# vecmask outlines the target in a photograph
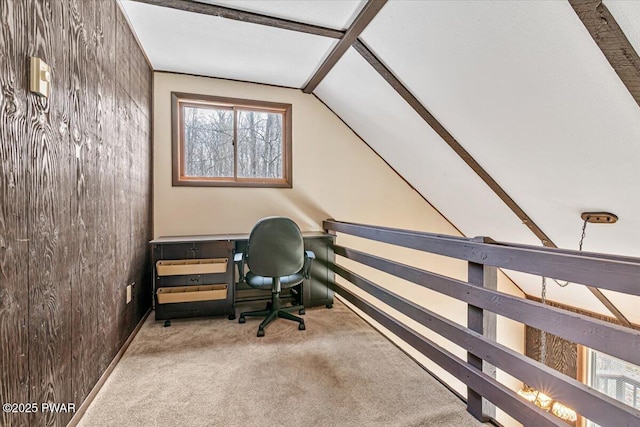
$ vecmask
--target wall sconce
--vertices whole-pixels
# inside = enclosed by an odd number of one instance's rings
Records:
[[[31,57],[30,60],[30,91],[36,94],[44,97],[48,97],[50,93],[51,81],[51,70],[49,66],[39,58]]]

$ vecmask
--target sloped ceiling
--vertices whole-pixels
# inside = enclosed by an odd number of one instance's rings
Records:
[[[388,1],[378,13],[370,13],[355,34],[355,24],[367,8],[366,1],[251,1],[121,0],[121,4],[154,69],[270,84],[305,89],[326,60],[330,63],[312,91],[412,186],[467,236],[486,235],[498,240],[538,245],[542,242],[576,250],[583,226],[581,211],[611,211],[620,217],[615,225],[588,224],[583,250],[640,257],[640,103],[640,71],[626,70],[626,77],[620,77],[577,11],[584,4],[595,9],[598,1]],[[637,61],[640,44],[640,2],[607,0],[604,4],[630,44],[624,55]],[[550,286],[548,298],[610,316],[610,312],[586,287],[571,285],[565,288]],[[640,323],[639,298],[602,292],[630,322]],[[540,295],[540,278],[509,271],[515,282],[529,295]],[[330,55],[342,37],[359,37],[343,55]],[[305,32],[291,30],[291,23],[306,23]],[[248,12],[236,16],[228,10]],[[379,62],[375,69],[371,57]]]

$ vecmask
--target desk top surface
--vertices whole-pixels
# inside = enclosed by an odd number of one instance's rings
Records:
[[[153,244],[189,243],[216,241],[237,241],[248,240],[249,236],[249,233],[230,233],[228,234],[198,235],[178,236],[162,236],[152,240],[148,243]],[[333,237],[331,234],[320,231],[308,231],[302,232],[303,238],[322,238]]]

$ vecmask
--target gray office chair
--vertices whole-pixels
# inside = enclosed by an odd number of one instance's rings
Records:
[[[258,289],[271,289],[271,301],[265,310],[242,312],[239,317],[239,323],[245,323],[247,317],[265,317],[258,329],[257,336],[262,338],[266,326],[278,317],[299,322],[298,330],[305,330],[305,324],[303,319],[289,312],[298,310],[301,315],[305,312],[304,305],[281,306],[280,295],[282,288],[290,288],[303,282],[309,275],[312,260],[316,257],[312,251],[305,251],[303,239],[300,229],[291,219],[283,217],[270,217],[262,219],[255,224],[250,234],[246,253],[236,253],[233,261],[237,264],[241,282],[243,279],[250,287]],[[244,264],[246,260],[249,270],[244,276]]]

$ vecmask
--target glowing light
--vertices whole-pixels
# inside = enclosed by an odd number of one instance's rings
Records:
[[[553,404],[551,409],[551,413],[560,418],[567,421],[573,422],[577,421],[577,415],[575,411],[559,402],[555,401]]]
[[[551,407],[553,399],[547,395],[531,387],[525,387],[517,392],[518,394],[523,397],[528,401],[543,409],[548,411]]]
[[[563,420],[571,422],[575,422],[577,419],[577,415],[575,411],[559,402],[554,400],[549,396],[542,392],[528,386],[525,386],[517,392],[520,396],[544,410],[549,411],[554,415]]]

